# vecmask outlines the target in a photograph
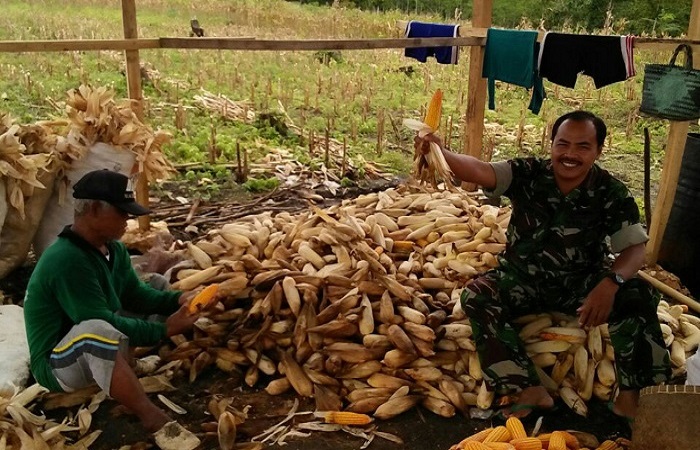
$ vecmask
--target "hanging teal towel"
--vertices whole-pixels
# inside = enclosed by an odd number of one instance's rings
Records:
[[[484,58],[482,76],[488,79],[489,109],[495,109],[495,81],[499,80],[533,90],[532,96],[529,108],[533,113],[538,114],[545,96],[542,78],[536,73],[536,64],[539,47],[537,40],[538,33],[534,31],[508,30],[489,28],[487,34],[487,39]]]

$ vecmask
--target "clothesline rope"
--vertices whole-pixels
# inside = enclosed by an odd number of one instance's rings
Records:
[[[675,38],[634,36],[634,47],[639,48],[655,47],[659,45],[672,46],[674,47],[681,44],[696,45],[700,45],[700,39]],[[468,37],[471,38],[482,38],[485,40],[478,45],[485,45],[486,35],[489,28],[468,28],[460,26],[458,34],[460,38]],[[396,23],[396,28],[402,32],[406,29],[408,21],[401,20]],[[546,31],[537,30],[539,34],[537,41],[541,41]],[[453,45],[461,45],[455,42]]]

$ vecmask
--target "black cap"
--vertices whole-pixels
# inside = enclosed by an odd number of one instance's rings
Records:
[[[136,202],[132,191],[127,190],[127,186],[129,178],[122,174],[105,169],[90,172],[83,176],[74,186],[73,197],[77,199],[89,199],[106,201],[117,208],[133,216],[139,216],[151,213],[151,211]]]

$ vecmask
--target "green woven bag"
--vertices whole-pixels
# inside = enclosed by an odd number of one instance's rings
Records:
[[[676,49],[668,65],[658,64],[649,64],[645,66],[642,101],[640,112],[655,117],[678,121],[687,121],[700,119],[700,70],[693,70],[692,51],[689,45],[681,44]],[[685,51],[685,66],[679,66],[675,65],[678,54],[683,50]]]

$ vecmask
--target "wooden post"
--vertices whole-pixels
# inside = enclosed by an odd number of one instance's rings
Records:
[[[651,265],[657,262],[663,238],[674,200],[690,122],[679,122],[673,121],[670,125],[659,191],[653,211],[650,233],[650,239],[646,247],[646,262]],[[700,0],[693,0],[687,39],[700,39]],[[694,68],[700,68],[700,50],[694,50]]]
[[[465,148],[461,151],[466,154],[481,159],[484,127],[484,113],[486,102],[486,80],[482,78],[483,60],[485,47],[481,46],[471,46],[470,48],[467,110],[465,114],[466,130]],[[487,28],[491,26],[492,18],[492,0],[474,0],[473,4],[472,27]],[[476,187],[471,183],[466,183],[462,186],[468,190],[472,190]]]
[[[131,107],[139,120],[144,121],[142,98],[141,75],[140,67],[139,50],[125,50],[127,83],[128,94],[132,102]],[[135,0],[122,0],[122,12],[124,36],[125,39],[138,39]],[[137,178],[135,193],[137,202],[146,207],[149,205],[149,189],[147,177],[141,173]],[[142,232],[147,231],[150,227],[150,219],[148,215],[138,217],[139,228]]]

